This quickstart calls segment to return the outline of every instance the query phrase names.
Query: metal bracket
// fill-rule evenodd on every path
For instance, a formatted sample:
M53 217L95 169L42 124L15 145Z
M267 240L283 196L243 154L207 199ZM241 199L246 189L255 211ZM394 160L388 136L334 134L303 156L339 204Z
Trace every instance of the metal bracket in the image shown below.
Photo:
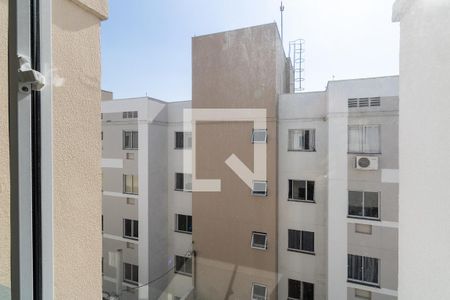
M37 71L32 69L31 65L31 61L29 57L21 55L18 56L20 69L18 70L19 90L22 92L28 93L32 90L36 91L40 91L46 84L44 75Z

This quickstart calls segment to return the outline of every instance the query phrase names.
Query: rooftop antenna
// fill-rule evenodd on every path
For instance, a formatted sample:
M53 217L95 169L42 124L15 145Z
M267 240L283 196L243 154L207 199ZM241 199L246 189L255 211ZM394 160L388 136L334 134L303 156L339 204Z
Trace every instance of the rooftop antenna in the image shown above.
M282 1L281 2L280 6L281 22L281 40L283 43L283 16L284 8L285 8Z

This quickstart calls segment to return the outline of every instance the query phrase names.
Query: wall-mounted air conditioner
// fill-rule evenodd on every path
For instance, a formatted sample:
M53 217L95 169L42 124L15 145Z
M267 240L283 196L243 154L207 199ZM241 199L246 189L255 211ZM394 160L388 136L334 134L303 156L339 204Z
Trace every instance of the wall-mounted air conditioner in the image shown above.
M355 168L361 170L378 170L378 161L379 161L378 157L366 156L356 156L355 161Z

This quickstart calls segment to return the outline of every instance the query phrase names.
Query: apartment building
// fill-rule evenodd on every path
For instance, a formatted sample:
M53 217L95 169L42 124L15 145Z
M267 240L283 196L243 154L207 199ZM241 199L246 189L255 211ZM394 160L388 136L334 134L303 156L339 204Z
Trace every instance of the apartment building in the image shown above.
M124 269L118 280L123 282L126 298L173 299L284 299L296 300L353 299L391 300L397 297L398 225L398 76L336 81L330 81L325 91L291 94L290 60L285 56L275 23L247 28L193 38L193 101L165 102L151 98L107 99L102 103L103 145L103 190L104 290L110 292L115 288L117 269ZM265 149L266 178L253 178L248 182L233 169L229 159L233 153L250 171L259 168L254 149ZM250 116L226 117L228 111L238 115L238 109L263 110L265 127L258 129ZM220 119L209 115L199 121L193 117L196 110L209 111L219 110ZM220 190L199 190L204 181L220 179ZM118 249L123 249L123 263L120 268L107 258ZM193 108L192 119L186 119L182 112Z
M112 93L103 91L102 112L102 135L103 212L102 219L103 241L103 287L104 295L120 295L120 299L172 299L190 294L192 287L191 271L183 269L185 264L179 261L190 256L192 249L192 223L190 179L188 174L183 174L183 149L189 148L189 135L183 135L183 108L190 108L190 102L167 103L151 98L140 98L112 100ZM144 285L162 274L166 275L150 284ZM116 258L119 249L122 257L119 263ZM117 291L117 278L120 278L120 286Z
M278 120L279 128L278 224L279 236L278 253L280 282L278 286L280 299L396 299L397 292L398 234L398 76L328 82L327 91L280 95Z

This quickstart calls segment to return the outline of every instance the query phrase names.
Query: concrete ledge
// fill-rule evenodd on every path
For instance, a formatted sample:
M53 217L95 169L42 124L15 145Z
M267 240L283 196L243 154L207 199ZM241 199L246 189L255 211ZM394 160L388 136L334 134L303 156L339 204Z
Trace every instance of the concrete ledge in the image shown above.
M89 12L96 16L102 21L107 19L108 17L108 1L106 0L70 0L74 3Z

